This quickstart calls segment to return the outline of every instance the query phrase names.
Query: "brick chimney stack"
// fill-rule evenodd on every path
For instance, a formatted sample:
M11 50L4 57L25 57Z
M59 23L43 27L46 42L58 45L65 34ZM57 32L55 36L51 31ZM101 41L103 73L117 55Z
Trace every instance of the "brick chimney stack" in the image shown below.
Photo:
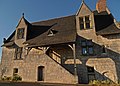
M101 12L106 11L106 6L107 8L106 4L106 0L98 0L98 1L96 5L96 9L98 12L99 14Z

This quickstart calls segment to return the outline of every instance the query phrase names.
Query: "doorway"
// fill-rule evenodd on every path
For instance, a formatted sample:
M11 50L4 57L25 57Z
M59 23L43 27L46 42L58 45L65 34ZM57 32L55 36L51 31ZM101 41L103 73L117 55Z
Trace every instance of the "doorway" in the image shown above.
M38 69L38 81L44 81L44 66L39 66Z

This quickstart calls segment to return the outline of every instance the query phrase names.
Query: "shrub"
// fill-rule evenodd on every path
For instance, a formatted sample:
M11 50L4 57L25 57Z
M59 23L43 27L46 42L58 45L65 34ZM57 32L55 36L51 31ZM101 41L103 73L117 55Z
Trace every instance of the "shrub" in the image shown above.
M5 76L0 79L3 81L11 81L13 79L10 77Z
M12 80L13 81L21 81L22 79L22 77L17 74L14 74Z
M89 84L91 85L100 86L117 86L115 83L109 80L100 80L102 81L98 80L92 80L92 82L91 80Z
M100 82L103 84L113 84L113 82L107 79L108 80L104 80Z
M102 83L98 80L92 80L88 83L94 85L98 85Z

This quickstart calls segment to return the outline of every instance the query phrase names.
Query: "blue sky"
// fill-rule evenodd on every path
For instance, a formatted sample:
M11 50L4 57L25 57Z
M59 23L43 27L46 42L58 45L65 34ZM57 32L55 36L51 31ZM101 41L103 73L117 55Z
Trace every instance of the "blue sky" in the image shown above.
M75 14L79 8L82 0L0 0L0 45L2 45L3 38L7 38L15 29L18 22L22 15L22 13L25 13L25 18L30 22L46 20L53 18L64 16L71 15ZM120 21L120 0L107 0L107 5L110 10L115 18L118 20L116 21ZM95 10L95 5L97 1L98 0L85 0L86 3L90 8ZM1 55L1 47L0 49L0 57Z

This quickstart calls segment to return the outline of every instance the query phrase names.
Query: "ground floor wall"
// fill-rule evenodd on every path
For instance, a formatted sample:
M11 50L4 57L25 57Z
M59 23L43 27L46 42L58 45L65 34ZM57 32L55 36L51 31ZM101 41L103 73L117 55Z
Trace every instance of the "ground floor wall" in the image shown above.
M43 77L41 81L47 82L60 83L75 83L76 80L79 83L87 83L91 80L95 79L100 80L108 80L106 79L116 82L120 78L118 77L120 74L118 73L120 73L118 69L120 69L119 63L119 59L118 61L107 56L108 57L102 56L103 57L91 56L77 56L76 62L77 66L77 72L78 78L75 78L74 75L74 61L73 57L69 58L67 58L67 54L66 53L66 57L64 53L64 55L67 59L64 59L64 63L61 64L54 59L45 54L41 51L40 50L32 49L27 56L25 55L24 59L20 60L9 59L14 57L14 50L9 51L9 53L4 54L3 57L1 66L1 70L5 69L5 74L4 72L3 76L13 76L13 70L14 68L18 68L18 74L22 77L22 81L34 82L38 81L38 68L41 67L43 68L43 73L42 75ZM7 48L6 50L5 48L5 52L8 52ZM70 50L69 53L71 52L72 53ZM56 52L57 54L57 51Z
M91 81L92 80L109 80L115 82L117 82L118 78L116 67L116 65L114 61L112 59L108 58L83 58L83 60L82 58L80 62L83 64L77 64L78 73L79 81L82 83L86 83L87 81L87 83Z
M24 59L19 60L9 59L9 63L8 61L4 59L6 57L3 57L2 61L3 61L1 66L2 66L1 70L4 69L5 69L5 71L3 75L3 76L12 77L14 72L14 68L17 68L18 69L18 73L17 74L22 77L22 81L33 82L39 81L38 80L38 70L39 67L43 67L43 69L42 80L39 80L40 81L44 82L57 83L75 83L75 78L73 74L72 74L64 68L59 64L52 59L41 51L38 52L38 50L34 49L30 51L28 55L24 57ZM9 57L9 58L13 58L13 57L12 53ZM7 56L9 55L3 55L6 56L8 58ZM11 50L11 52L15 52L13 51ZM5 50L7 51L6 48Z

